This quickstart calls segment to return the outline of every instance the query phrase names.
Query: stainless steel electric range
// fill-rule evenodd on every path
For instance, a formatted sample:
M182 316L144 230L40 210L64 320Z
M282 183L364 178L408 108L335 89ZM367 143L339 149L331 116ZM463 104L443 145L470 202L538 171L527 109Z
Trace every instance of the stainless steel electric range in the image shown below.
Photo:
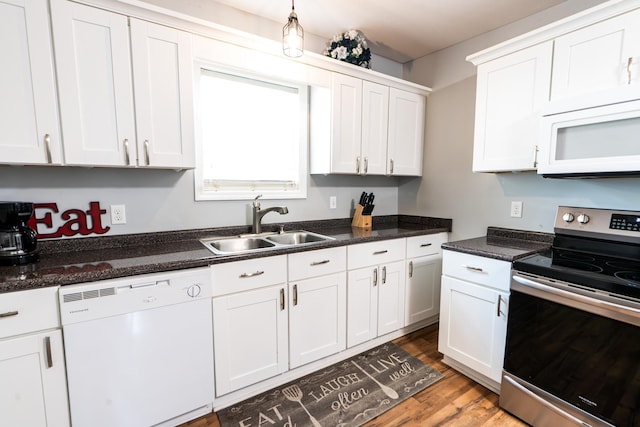
M500 406L533 426L640 426L640 212L570 207L560 206L557 211L553 246L548 252L523 258L514 262L512 278L505 358L500 400Z

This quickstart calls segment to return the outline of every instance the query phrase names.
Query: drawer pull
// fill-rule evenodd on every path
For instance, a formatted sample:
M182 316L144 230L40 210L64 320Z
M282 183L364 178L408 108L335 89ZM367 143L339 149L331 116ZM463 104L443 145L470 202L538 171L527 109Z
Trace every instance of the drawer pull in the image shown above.
M261 275L265 273L264 271L256 271L252 273L244 273L239 276L241 278L249 278Z
M325 260L313 262L310 263L310 266L316 266L326 264L330 262L331 261L327 259Z
M45 342L45 348L46 364L47 368L52 368L53 366L52 354L51 345L51 340L49 336L46 336L44 340Z
M409 278L412 278L413 276L413 261L410 261L409 264Z
M386 266L384 266L382 270L382 284L385 284L386 282L386 275L387 277L386 270Z
M374 287L377 286L378 276L378 269L376 268L374 268L373 273L373 285Z
M420 247L427 247L432 246L432 243L424 243L426 244L421 244Z
M298 305L298 294L297 285L296 283L293 287L293 305L296 306Z
M497 317L500 317L501 313L501 305L502 299L501 295L498 295L497 310Z
M15 310L17 311L11 311L3 313L0 313L0 318L2 318L16 316L19 314L19 311Z
M465 268L472 271L479 272L484 272L484 270L483 269L479 267L469 266L465 265L464 268Z
M284 288L281 288L280 293L280 304L281 310L285 310L285 295Z
M380 251L376 251L372 254L374 255L378 255L388 253L388 250L382 250Z

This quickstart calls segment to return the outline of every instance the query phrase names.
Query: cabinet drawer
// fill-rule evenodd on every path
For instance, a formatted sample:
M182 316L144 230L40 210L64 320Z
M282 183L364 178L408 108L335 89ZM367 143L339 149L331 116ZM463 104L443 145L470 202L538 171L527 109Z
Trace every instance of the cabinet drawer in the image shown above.
M444 275L487 286L503 291L508 292L510 288L510 283L511 263L506 261L499 260L452 251L446 250L443 253L443 273Z
M213 285L213 297L234 293L286 282L286 255L270 257L218 264L211 266L211 274Z
M429 255L440 254L442 253L441 245L449 240L447 233L438 233L436 234L410 237L406 239L406 258L413 258Z
M406 239L402 238L368 243L364 243L348 246L347 252L348 266L349 270L400 260L405 258L406 243Z
M59 327L60 325L58 311L58 286L0 294L0 338L42 330Z
M297 280L324 275L331 274L346 270L346 247L342 247L330 248L298 253L290 254L288 260L288 264L289 280Z

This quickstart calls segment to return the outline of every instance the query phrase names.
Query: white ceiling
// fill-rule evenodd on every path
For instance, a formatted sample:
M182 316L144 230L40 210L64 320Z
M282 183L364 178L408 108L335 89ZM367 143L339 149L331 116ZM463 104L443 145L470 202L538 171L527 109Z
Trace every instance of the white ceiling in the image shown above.
M299 21L306 32L329 39L335 34L351 29L357 29L363 32L373 52L377 54L402 63L415 59L523 18L561 3L566 0L358 0L296 0L295 7ZM291 9L290 0L210 0L284 24Z

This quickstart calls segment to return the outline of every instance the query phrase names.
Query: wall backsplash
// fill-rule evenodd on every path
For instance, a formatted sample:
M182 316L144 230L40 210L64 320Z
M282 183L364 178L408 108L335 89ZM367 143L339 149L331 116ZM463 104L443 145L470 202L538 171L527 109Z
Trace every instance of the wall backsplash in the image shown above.
M194 201L193 171L186 171L58 167L0 166L0 200L45 203L56 203L60 212L70 209L82 208L89 209L89 202L98 201L107 214L103 215L103 225L110 226L109 235L241 225L251 224L251 201ZM352 215L353 203L358 200L362 191L374 192L376 196L376 207L373 215L394 215L398 213L398 178L347 176L310 176L307 199L287 200L262 200L263 207L287 205L290 214L282 216L272 213L265 216L264 223L282 223L309 220L347 218ZM109 205L126 205L126 225L112 225L110 221ZM329 196L337 196L337 209L329 209ZM55 218L54 228L61 225L61 219Z

